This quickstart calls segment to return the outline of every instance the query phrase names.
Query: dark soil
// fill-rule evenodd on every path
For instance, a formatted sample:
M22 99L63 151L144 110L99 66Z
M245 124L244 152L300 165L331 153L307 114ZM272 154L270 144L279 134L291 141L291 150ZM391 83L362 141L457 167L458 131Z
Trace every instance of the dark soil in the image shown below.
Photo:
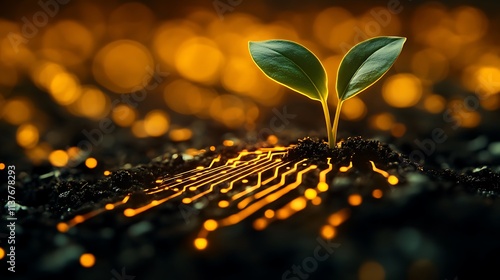
M191 244L202 223L216 207L210 204L186 222L177 200L127 220L116 212L105 213L77 226L64 234L56 231L56 224L123 198L127 193L132 193L131 203L139 206L149 202L142 190L154 186L156 178L174 175L201 165L207 165L220 153L222 162L235 156L243 148L251 150L258 146L217 147L216 152L208 151L184 161L181 153L173 150L155 158L146 164L116 168L109 177L102 176L102 169L90 173L81 166L63 169L51 176L42 176L42 172L23 175L17 186L18 204L16 238L16 279L36 279L60 277L75 279L130 279L122 275L130 275L140 279L298 279L282 277L285 272L312 255L317 245L318 230L325 222L329 214L349 206L345 198L354 191L364 195L363 205L352 208L351 218L337 229L338 234L334 241L340 245L330 257L310 273L307 279L353 279L364 262L375 260L384 266L387 279L474 279L486 274L498 276L500 240L500 206L498 202L500 175L485 167L457 170L430 168L411 161L405 155L378 141L353 137L345 140L335 149L330 149L324 141L309 138L299 139L282 160L295 161L307 158L314 163L323 164L328 157L336 168L353 163L353 171L342 176L329 175L328 180L333 187L326 194L320 207L303 211L289 219L272 224L262 232L253 230L249 220L220 230L211 235L211 246L206 251L196 251ZM376 187L383 187L384 181L376 178L371 170L370 159L380 168L398 176L400 184L392 189L385 187L388 192L382 199L374 199L368 194ZM77 258L84 252L92 252L98 260L93 268L81 268ZM5 194L7 186L2 186L0 191ZM6 215L6 209L2 209L2 215Z

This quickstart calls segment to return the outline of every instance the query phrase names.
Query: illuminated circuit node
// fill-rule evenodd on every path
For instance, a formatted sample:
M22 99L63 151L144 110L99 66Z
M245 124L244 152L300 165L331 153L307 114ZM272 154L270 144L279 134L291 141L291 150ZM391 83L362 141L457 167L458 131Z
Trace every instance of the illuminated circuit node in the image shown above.
M209 245L208 235L224 227L237 224L247 219L252 219L251 224L255 230L264 230L275 221L288 219L297 213L321 204L327 196L328 189L336 187L329 184L331 177L335 175L333 171L346 172L353 168L352 162L347 166L336 167L328 157L320 166L305 158L292 161L284 159L290 147L261 148L251 151L245 149L232 158L223 159L221 154L215 156L209 164L195 166L193 169L176 174L156 178L152 186L143 190L146 197L150 197L144 205L128 205L131 194L127 195L120 201L103 204L99 208L84 214L80 214L67 221L57 224L57 230L63 233L95 216L107 211L118 211L126 217L133 217L168 202L202 211L210 205L217 209L217 213L205 220L193 243L196 250L205 250ZM325 225L319 229L319 234L326 239L335 238L339 226L349 218L351 212L347 207L329 215ZM398 177L376 167L373 161L370 161L373 171L385 177L389 185L395 185L399 183ZM363 203L363 197L356 193L348 196L347 201L352 208ZM95 260L91 254L81 255L81 266L92 267ZM383 194L381 189L375 189L372 193L373 198L381 198ZM232 140L225 140L225 146L231 146L235 144ZM218 150L213 146L208 149L212 152ZM111 175L111 171L104 171L105 176ZM221 197L213 199L216 194Z
M95 257L93 254L87 253L85 253L80 256L80 264L84 267L88 268L93 266L95 263Z

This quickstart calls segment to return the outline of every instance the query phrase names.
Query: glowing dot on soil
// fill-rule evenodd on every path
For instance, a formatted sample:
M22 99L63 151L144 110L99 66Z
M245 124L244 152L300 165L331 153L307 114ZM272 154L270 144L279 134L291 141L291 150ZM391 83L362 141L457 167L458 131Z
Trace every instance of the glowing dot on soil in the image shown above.
M267 142L272 145L276 145L278 142L278 137L274 135L269 135L267 139Z
M126 217L131 217L135 215L135 210L130 208L127 209L123 211L125 212L123 212Z
M97 161L96 159L91 157L92 158L87 158L85 162L85 165L90 169L92 169L96 167L97 165Z
M105 170L103 174L105 175L103 176L107 176L111 175L111 172L107 170L106 171Z
M202 166L197 166L196 169L198 170L202 170L205 168Z
M339 168L339 171L342 172L346 172L353 167L353 165L352 160L349 165L350 166L344 166Z
M299 211L305 208L307 204L307 202L303 197L299 197L295 199L290 203L291 210L292 209L296 211Z
M82 223L85 219L82 215L78 215L73 218L73 219L75 223Z
M4 252L3 248L0 248L0 259L3 259L5 255L5 250Z
M106 210L110 210L114 209L115 206L113 204L109 203L110 204L106 204L105 207Z
M69 228L68 224L64 223L65 222L61 222L57 224L57 230L60 232L64 233L68 231L69 229Z
M211 146L210 149L210 151L215 151L216 150L215 146Z
M88 268L93 266L95 263L95 257L93 254L87 253L85 253L80 256L80 264L84 267Z
M267 225L267 221L265 219L261 218L254 220L253 226L255 230L261 230L265 229L265 228Z
M348 197L348 201L351 206L357 206L361 204L362 202L362 197L358 194L353 194Z
M224 146L229 146L227 147L232 146L234 145L234 141L230 140L224 140L223 143Z
M396 176L392 175L390 175L387 180L389 184L394 185L398 184L399 180Z
M248 183L248 180L247 179L243 179L242 182L243 183Z
M328 184L324 182L320 182L319 184L318 182L317 188L319 192L324 192L328 190L329 188Z
M322 200L321 197L318 196L316 197L311 201L313 205L317 205L316 206L321 204Z
M331 239L335 237L336 232L335 228L329 225L326 225L322 227L321 232L322 237L326 239Z
M5 164L4 163L0 163L0 170L4 170L5 168Z
M207 231L213 231L217 229L218 225L218 224L215 220L211 219L210 219L206 221L205 220L204 227Z
M221 200L220 202L219 200L218 206L221 208L225 208L229 206L229 202L225 200Z
M379 189L376 189L372 191L372 196L375 198L379 199L383 196L383 192Z
M208 244L207 239L203 238L196 238L194 241L194 245L196 248L196 249L200 250L204 250L207 246Z
M361 280L376 279L385 279L385 272L383 266L378 263L379 262L372 261L368 261L363 264L359 269L359 278L357 278Z
M317 194L316 190L310 188L308 189L304 192L304 196L308 199L310 200L314 199L317 195Z
M275 214L274 210L270 209L267 209L264 214L265 217L269 219L273 218Z
M193 201L189 198L183 198L182 202L185 204L188 204L192 202Z

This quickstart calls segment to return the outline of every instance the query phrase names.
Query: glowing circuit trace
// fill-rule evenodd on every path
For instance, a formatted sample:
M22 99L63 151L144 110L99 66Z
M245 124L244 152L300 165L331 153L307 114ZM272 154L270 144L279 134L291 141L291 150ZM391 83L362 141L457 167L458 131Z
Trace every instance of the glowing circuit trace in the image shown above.
M328 190L332 189L331 179L354 168L352 162L347 166L336 167L331 162L331 158L327 158L325 163L317 164L306 158L296 161L283 160L290 147L261 148L253 151L243 150L235 157L223 161L222 156L218 155L206 166L199 166L175 175L156 178L154 186L143 190L144 194L150 198L148 203L138 207L127 206L131 195L126 195L122 200L108 204L82 215L78 215L65 222L60 222L57 226L58 231L66 232L71 228L107 211L121 211L125 217L132 217L168 202L189 206L202 199L206 202L202 208L211 203L220 210L217 215L206 219L192 244L197 250L204 250L209 246L208 235L222 228L234 225L254 216L253 224L254 230L264 230L273 222L287 219L299 212L322 203ZM350 217L350 209L344 208L330 215L327 222L319 231L324 238L332 239L336 236L338 226ZM383 176L391 186L399 183L398 178L384 170L377 168L374 162L370 161L373 171ZM357 194L346 198L352 207L362 204L362 197ZM373 196L377 198L382 197L382 190L377 189ZM315 178L313 183L305 178Z

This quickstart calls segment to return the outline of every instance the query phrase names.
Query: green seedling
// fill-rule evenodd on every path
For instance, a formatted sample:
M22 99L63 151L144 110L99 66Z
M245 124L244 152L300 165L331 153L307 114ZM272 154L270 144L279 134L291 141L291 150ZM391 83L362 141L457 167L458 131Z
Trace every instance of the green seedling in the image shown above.
M375 37L362 42L352 47L342 59L337 73L336 88L338 103L332 127L327 101L329 93L328 89L327 74L319 59L307 48L297 43L286 40L271 40L255 42L249 41L249 49L252 59L267 77L289 88L310 98L321 102L323 108L327 129L328 141L330 148L334 148L336 144L336 137L340 113L343 102L365 90L381 78L391 67L399 55L407 38L390 36L392 37Z

